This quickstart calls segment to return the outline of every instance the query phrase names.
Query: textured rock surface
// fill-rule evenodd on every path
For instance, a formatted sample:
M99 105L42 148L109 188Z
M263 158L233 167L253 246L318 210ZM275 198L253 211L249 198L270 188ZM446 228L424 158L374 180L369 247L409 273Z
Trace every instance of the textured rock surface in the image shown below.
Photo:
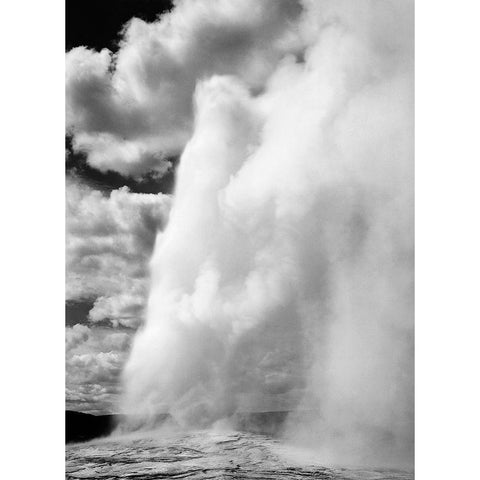
M199 431L188 433L172 433L150 438L141 438L137 436L111 437L86 443L70 444L66 446L66 479L119 479L128 478L143 479L182 478L197 479L315 479L404 480L413 480L413 474L394 470L358 470L323 467L311 459L306 459L276 440L269 437L247 433Z

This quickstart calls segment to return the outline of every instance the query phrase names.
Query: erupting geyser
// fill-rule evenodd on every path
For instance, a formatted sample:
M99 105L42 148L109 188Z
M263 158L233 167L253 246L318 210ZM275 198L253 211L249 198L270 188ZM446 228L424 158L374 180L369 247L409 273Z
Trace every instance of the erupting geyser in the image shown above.
M291 441L314 448L325 462L373 463L410 465L413 457L413 9L410 2L396 1L304 1L303 11L282 28L289 29L273 69L255 76L258 54L243 57L244 73L217 69L198 78L194 92L194 129L181 157L173 203L167 227L158 235L151 265L151 287L145 325L137 335L124 374L124 411L141 415L146 425L159 413L170 412L178 423L188 428L207 427L240 411L290 410L284 434Z

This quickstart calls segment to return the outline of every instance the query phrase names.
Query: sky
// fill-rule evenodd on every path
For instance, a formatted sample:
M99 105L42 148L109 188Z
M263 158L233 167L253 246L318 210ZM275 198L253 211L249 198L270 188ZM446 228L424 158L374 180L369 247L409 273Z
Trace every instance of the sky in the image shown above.
M132 337L141 320L146 290L147 265L157 230L163 227L170 201L168 194L172 193L175 167L179 157L170 157L171 168L159 175L154 171L148 171L139 176L129 176L115 170L100 170L88 162L86 153L72 149L72 134L66 132L66 409L100 414L118 412L119 375L125 361ZM66 53L79 46L101 51L104 47L116 52L123 25L134 16L153 22L159 14L171 8L171 3L151 0L105 0L99 1L79 0L66 0ZM157 193L166 195L157 199Z

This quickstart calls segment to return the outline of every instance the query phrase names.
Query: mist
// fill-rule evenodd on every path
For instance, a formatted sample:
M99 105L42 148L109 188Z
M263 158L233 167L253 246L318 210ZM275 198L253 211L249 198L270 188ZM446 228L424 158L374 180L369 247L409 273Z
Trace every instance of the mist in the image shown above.
M320 462L335 464L413 466L413 277L414 265L413 204L413 3L406 1L304 1L301 13L279 25L294 32L268 58L269 70L253 83L234 69L228 75L219 68L197 75L193 94L192 127L178 166L173 203L166 228L158 233L150 266L150 289L145 323L136 335L123 375L123 410L148 427L159 414L169 413L182 428L211 428L229 420L236 412L290 411L282 433L285 442L313 451ZM247 50L241 64L251 58Z

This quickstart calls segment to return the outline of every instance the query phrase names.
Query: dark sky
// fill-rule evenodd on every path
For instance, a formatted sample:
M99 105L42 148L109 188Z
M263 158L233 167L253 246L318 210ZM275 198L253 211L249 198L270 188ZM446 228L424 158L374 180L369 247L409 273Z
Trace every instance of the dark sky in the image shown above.
M168 0L66 0L66 50L79 46L86 46L99 50L106 47L115 52L118 39L118 34L124 24L134 16L152 22L159 14L172 8L172 2Z
M81 301L67 301L65 305L66 311L66 326L73 326L79 323L87 323L87 317L89 312L92 308L95 300L85 300Z

